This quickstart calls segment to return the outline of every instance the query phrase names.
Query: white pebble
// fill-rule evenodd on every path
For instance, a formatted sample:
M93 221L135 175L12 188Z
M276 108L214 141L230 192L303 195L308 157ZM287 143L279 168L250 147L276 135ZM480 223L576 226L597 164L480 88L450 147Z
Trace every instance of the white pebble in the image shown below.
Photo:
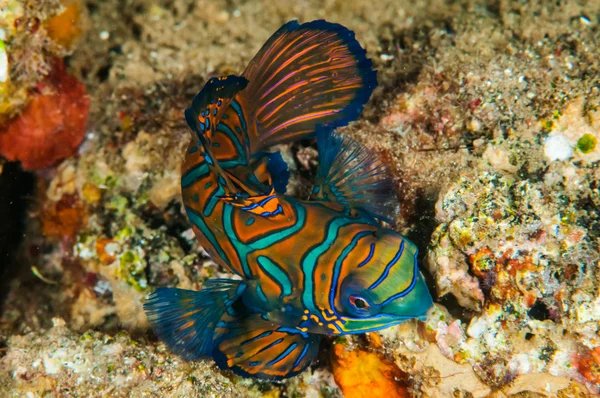
M104 31L100 32L99 36L101 40L105 40L109 39L110 35L108 31Z
M3 83L7 81L9 73L8 60L7 54L5 48L4 42L0 39L0 83Z
M567 160L573 155L574 149L569 140L564 136L559 134L555 134L548 137L545 143L544 148L545 154L551 161L558 160Z

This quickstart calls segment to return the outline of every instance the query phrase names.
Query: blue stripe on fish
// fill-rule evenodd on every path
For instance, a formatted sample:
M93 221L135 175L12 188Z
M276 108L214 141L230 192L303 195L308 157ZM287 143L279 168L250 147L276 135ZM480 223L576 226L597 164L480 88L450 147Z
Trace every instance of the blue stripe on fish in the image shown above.
M383 302L381 305L385 305L394 300L405 296L413 290L416 285L419 273L418 268L417 255L418 257L418 250L416 250L414 256L414 263L413 276L410 285L404 290L392 296Z
M315 279L314 271L319 257L329 249L337 238L339 230L344 226L349 224L356 223L357 220L345 218L335 218L326 227L327 232L325 238L322 242L305 253L301 261L302 276L304 279L304 291L302 296L302 300L306 308L312 313L318 313L315 306L314 277Z
M292 343L283 353L273 360L269 362L268 361L268 366L271 366L279 362L285 358L292 352L296 349L297 345L296 343Z
M359 240L367 236L372 235L372 231L362 231L354 236L351 242L345 247L340 255L336 261L333 270L333 276L330 290L329 295L330 309L335 312L334 299L337 292L338 281L339 283L340 269L342 264L349 254L356 246Z
M381 284L386 278L389 274L390 270L397 262L400 258L403 252L405 243L404 240L402 240L400 248L393 259L389 262L381 275L377 281L372 284L369 288L369 290L372 290Z
M374 252L375 248L375 243L371 243L370 247L370 251L368 255L357 267L360 268L370 262L373 257Z

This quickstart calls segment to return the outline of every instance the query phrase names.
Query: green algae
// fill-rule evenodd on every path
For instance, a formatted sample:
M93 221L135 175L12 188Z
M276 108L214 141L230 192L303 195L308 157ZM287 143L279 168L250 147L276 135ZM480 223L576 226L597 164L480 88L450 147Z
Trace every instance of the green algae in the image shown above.
M596 137L591 134L585 134L578 140L576 145L578 150L583 154L587 154L591 152L595 149L597 144L597 140Z

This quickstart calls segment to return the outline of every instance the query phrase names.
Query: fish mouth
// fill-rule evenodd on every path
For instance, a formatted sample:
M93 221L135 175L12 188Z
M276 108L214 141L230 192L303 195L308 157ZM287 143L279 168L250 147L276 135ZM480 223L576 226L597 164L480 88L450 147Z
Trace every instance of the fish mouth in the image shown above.
M355 318L341 317L340 328L344 334L358 334L380 330L397 325L411 319L416 319L423 320L426 318L426 314L414 315L405 315L401 316L388 314L379 314L375 316L362 318Z

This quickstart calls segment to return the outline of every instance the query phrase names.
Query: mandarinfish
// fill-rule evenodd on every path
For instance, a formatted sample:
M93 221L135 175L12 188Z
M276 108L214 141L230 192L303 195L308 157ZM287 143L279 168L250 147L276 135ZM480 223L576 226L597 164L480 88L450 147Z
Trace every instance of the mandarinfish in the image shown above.
M284 25L267 41L242 74L210 79L184 114L193 135L185 159L181 184L186 212L199 241L215 262L242 278L208 280L199 292L161 287L150 295L144 307L155 332L173 351L189 361L211 356L219 366L246 376L275 379L293 376L306 368L316 356L322 336L368 332L392 326L412 318L423 318L433 301L417 265L417 247L405 237L381 225L378 220L392 223L400 210L393 184L381 160L360 143L333 133L334 129L358 118L377 83L373 64L348 28L321 20L303 24L293 21ZM270 146L316 136L319 153L317 178L310 200L297 200L285 194L289 171L279 152L267 152Z

